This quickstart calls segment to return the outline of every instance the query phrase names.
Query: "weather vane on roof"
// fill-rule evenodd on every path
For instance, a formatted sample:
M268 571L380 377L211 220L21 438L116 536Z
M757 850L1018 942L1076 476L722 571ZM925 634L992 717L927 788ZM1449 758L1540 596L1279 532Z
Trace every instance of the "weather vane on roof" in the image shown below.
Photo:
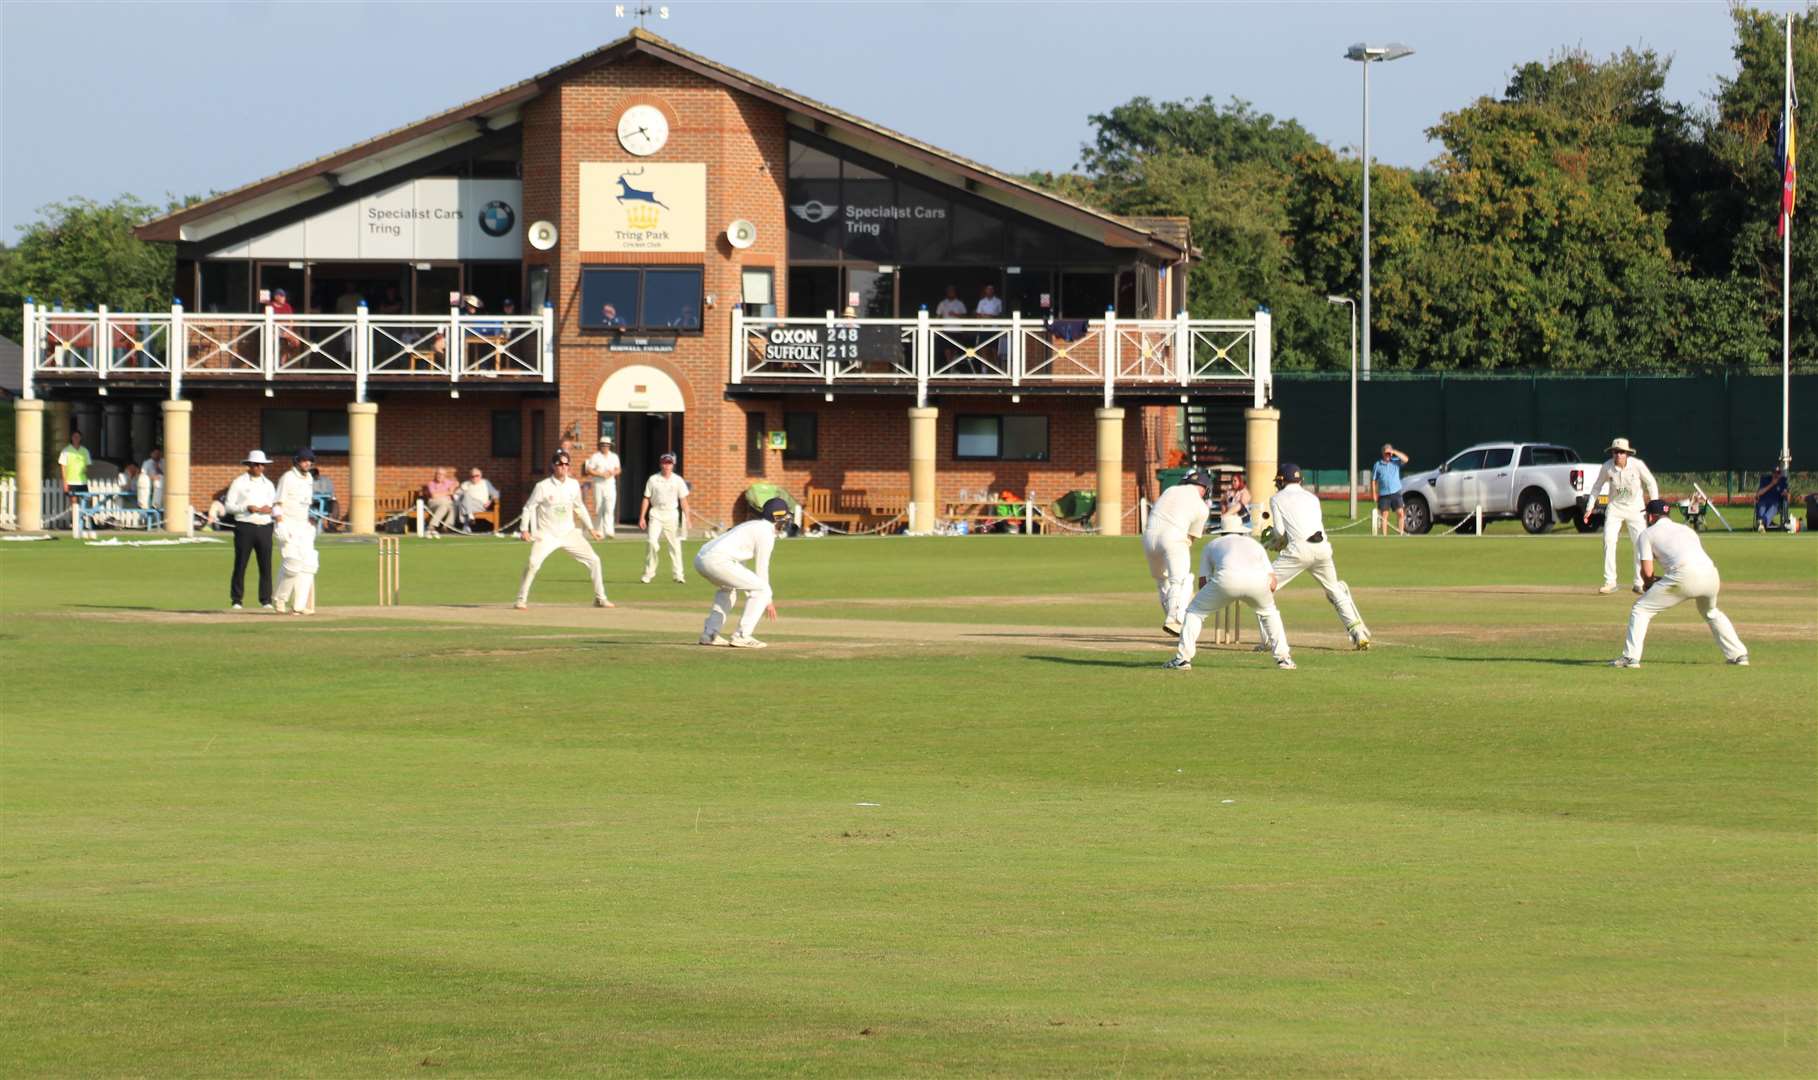
M669 5L660 5L638 4L631 12L638 20L640 29L644 28L647 17L654 15L661 21L666 21L669 17ZM622 4L615 4L615 17L622 19L627 17L627 7Z

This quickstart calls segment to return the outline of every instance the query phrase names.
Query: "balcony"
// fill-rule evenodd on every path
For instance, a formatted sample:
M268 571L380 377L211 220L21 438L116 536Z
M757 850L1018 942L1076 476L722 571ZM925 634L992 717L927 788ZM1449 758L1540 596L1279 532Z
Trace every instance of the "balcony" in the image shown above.
M1102 394L1106 408L1118 398L1218 394L1249 396L1259 408L1270 401L1270 314L1265 310L1246 320L1120 319L1110 315L1098 320L936 319L923 312L916 319L806 318L753 318L734 312L730 380L735 390L811 392L862 391L913 392L921 405L932 391Z
M354 315L190 314L178 305L159 313L41 310L27 303L24 322L25 390L29 397L36 381L85 382L100 386L167 387L174 399L187 381L219 386L352 385L361 401L369 384L454 388L463 382L547 383L555 380L553 309L546 306L540 315L369 315L364 308Z

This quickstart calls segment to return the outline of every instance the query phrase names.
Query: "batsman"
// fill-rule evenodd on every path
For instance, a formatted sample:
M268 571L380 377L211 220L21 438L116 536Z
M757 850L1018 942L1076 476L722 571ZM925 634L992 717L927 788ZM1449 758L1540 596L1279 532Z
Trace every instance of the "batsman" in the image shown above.
M1204 533L1210 512L1207 496L1214 484L1205 473L1196 468L1188 471L1177 484L1164 491L1151 507L1142 540L1149 570L1157 585L1158 596L1164 615L1163 631L1177 637L1181 632L1188 602L1193 594L1191 547L1194 541Z

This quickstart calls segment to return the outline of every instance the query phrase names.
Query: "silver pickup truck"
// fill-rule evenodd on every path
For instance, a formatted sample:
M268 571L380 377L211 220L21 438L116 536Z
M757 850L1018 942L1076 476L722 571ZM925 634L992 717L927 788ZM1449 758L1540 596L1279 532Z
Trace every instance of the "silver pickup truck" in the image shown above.
M1424 534L1437 522L1470 518L1481 503L1484 520L1517 518L1529 534L1545 532L1557 522L1578 522L1590 476L1574 450L1558 444L1495 442L1474 445L1456 454L1437 469L1407 475L1402 479L1407 533Z

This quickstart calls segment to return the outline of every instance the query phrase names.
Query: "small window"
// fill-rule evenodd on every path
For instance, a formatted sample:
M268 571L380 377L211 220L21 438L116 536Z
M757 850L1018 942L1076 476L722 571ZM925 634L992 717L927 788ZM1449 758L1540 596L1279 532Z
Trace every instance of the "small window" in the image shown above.
M1486 451L1484 463L1484 468L1501 468L1509 465L1513 457L1513 448L1493 448Z
M742 294L741 301L743 312L747 317L775 317L774 271L767 268L747 268L742 270L741 277Z
M958 416L956 420L955 458L992 459L999 457L1001 444L999 435L998 418L994 416Z
M965 459L995 459L1019 461L1044 461L1048 459L1048 418L1044 416L1013 415L1009 416L962 416L956 417L955 457Z
M785 460L794 461L816 460L818 453L818 414L811 412L785 412L784 424L787 442L783 455Z
M663 330L698 333L702 326L703 272L701 268L583 267L581 278L580 322L583 329L614 329L640 331Z
M495 458L519 458L522 453L522 421L521 414L514 410L496 410L491 413L491 456Z
M1482 469L1486 451L1479 449L1464 452L1458 455L1447 464L1447 471L1453 472L1474 471Z
M1048 418L1044 416L1004 416L1002 420L1002 457L1007 460L1028 461L1046 461L1048 457Z
M1568 448L1553 446L1530 446L1523 449L1521 459L1521 466L1571 464L1578 460L1576 454Z
M545 454L545 433L546 429L545 412L539 409L531 412L530 451L533 472L540 473L547 471L547 462Z
M282 456L307 445L319 453L345 454L351 449L347 415L343 410L264 409L261 418L261 443L269 455Z
M746 437L746 473L750 476L764 476L766 467L767 415L761 411L751 411L746 413L745 433Z

